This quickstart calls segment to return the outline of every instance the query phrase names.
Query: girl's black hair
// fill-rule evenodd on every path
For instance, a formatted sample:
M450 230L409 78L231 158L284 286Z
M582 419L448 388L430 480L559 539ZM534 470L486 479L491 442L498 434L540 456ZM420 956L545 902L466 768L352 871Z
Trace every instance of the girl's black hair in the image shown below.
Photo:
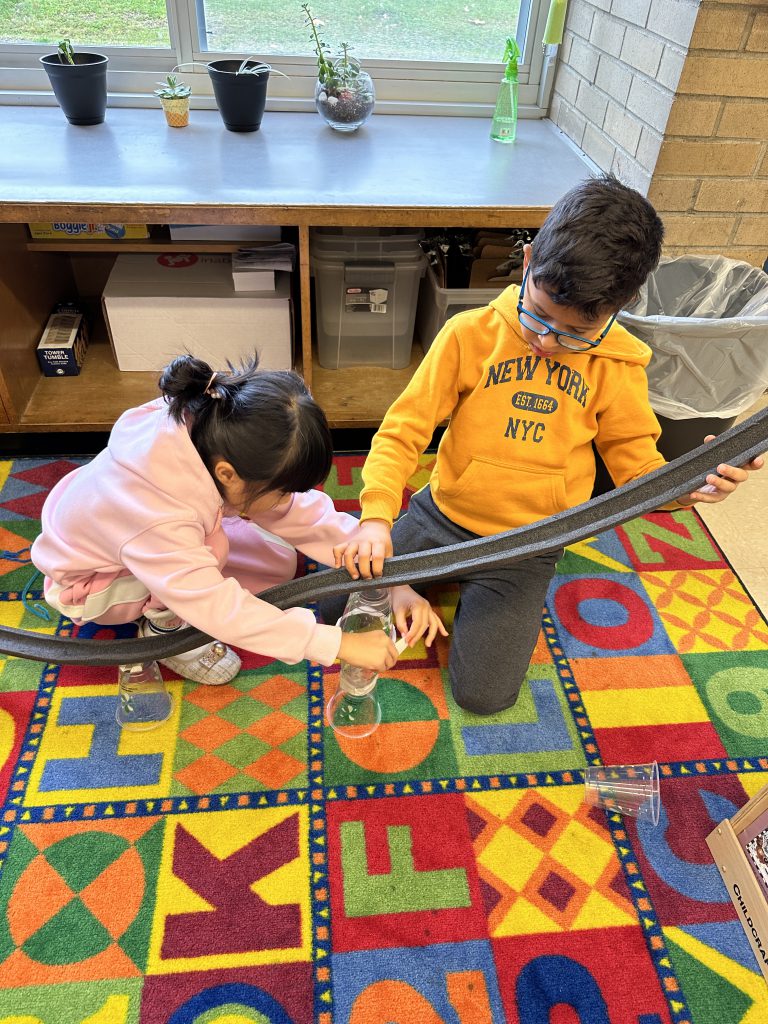
M228 363L228 372L214 372L207 363L190 355L177 356L163 371L158 383L174 421L187 423L192 442L212 476L216 461L228 461L246 485L248 502L268 491L304 492L322 483L330 471L333 455L333 444L325 414L311 396L302 378L292 371L258 370L258 356L255 352L253 358L237 366Z
M555 205L532 242L530 272L536 286L544 288L556 304L577 307L589 320L617 312L632 300L660 259L664 230L663 223L648 200L610 174L584 180L564 195Z

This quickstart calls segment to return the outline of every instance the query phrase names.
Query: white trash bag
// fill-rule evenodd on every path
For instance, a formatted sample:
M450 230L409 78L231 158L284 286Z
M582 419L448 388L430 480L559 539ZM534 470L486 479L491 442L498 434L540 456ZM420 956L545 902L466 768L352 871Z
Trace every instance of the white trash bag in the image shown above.
M688 255L662 260L640 291L637 302L618 314L619 323L650 346L654 353L647 369L651 405L657 413L672 420L699 417L733 417L751 406L768 387L768 274L752 265L724 257Z

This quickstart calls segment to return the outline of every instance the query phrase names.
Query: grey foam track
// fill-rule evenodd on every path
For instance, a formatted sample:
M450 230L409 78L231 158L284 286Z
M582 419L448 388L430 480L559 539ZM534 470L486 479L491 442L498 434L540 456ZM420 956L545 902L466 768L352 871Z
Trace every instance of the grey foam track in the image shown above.
M714 439L648 475L557 515L508 532L424 552L393 557L386 562L382 578L352 581L345 570L327 570L271 588L258 596L281 609L304 605L313 601L382 585L417 584L460 580L490 566L507 566L537 554L550 552L625 523L703 485L706 476L722 463L742 465L768 449L768 408ZM0 626L0 653L51 663L101 666L144 662L184 653L212 639L200 630L188 628L168 636L114 640L69 639Z

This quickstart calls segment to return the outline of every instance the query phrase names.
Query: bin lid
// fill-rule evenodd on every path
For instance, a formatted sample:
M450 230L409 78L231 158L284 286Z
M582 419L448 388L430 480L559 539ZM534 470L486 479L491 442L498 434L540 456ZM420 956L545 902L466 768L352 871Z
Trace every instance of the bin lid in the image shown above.
M375 253L338 253L312 252L311 257L311 265L326 268L342 268L346 265L360 263L374 267L378 264L389 264L395 267L411 267L418 268L422 273L427 259L418 247L415 251Z
M421 252L419 241L424 233L418 230L395 228L374 230L366 229L365 233L351 233L343 229L325 228L316 228L311 235L310 251L314 253L342 258L367 257L378 255L385 256L411 256ZM358 232L359 228L350 230Z

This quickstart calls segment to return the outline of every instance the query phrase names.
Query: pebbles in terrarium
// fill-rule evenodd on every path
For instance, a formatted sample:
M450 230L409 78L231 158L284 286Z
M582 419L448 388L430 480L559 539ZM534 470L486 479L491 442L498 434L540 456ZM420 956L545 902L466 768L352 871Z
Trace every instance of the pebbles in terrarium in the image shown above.
M339 131L354 131L367 121L373 111L375 99L374 86L367 72L358 71L357 76L335 92L329 85L318 80L315 93L316 109L329 125Z

